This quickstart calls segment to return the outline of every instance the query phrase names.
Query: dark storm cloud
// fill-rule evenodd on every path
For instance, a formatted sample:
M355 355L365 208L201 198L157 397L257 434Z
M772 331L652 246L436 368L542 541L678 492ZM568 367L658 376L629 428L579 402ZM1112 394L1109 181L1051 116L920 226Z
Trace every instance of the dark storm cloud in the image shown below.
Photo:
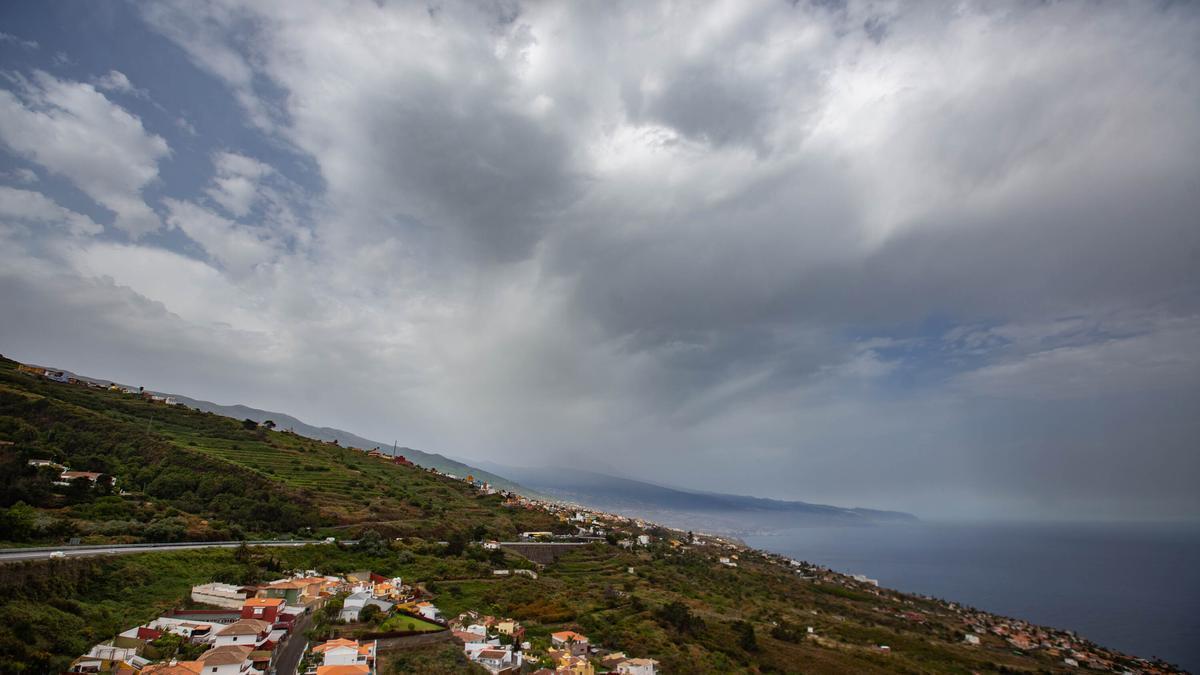
M156 3L138 11L196 67L174 86L217 79L255 145L177 137L158 127L175 153L146 156L142 174L166 176L156 208L170 229L153 241L34 230L67 194L26 183L0 195L3 299L29 322L5 325L1 337L44 360L105 376L106 361L146 378L155 372L119 347L153 344L184 394L256 404L436 451L522 463L573 462L716 490L958 514L1040 516L1188 516L1200 511L1188 445L1200 430L1187 411L1200 392L1200 226L1200 18L1194 6L1071 2L1013 5L906 3L884 11L864 3L674 3L397 6L364 2L217 3ZM71 338L37 339L49 323L93 306L137 321L114 321L102 346ZM86 110L64 98L61 119L125 119L116 92L92 90ZM189 181L164 169L194 145L210 175ZM302 201L279 185L321 186ZM116 67L99 64L78 82L98 81ZM170 88L125 78L153 98ZM83 305L55 298L85 288ZM80 176L66 156L53 172ZM36 113L14 95L14 116ZM90 88L63 76L62 91ZM88 211L76 223L109 223Z

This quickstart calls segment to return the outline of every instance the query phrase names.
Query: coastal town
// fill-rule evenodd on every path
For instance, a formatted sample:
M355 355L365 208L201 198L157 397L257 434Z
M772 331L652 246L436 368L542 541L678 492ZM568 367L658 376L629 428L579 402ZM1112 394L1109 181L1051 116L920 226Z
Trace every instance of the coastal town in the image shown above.
M510 542L485 537L463 543L484 566L481 579L456 578L454 584L413 575L384 575L370 570L294 569L257 584L215 578L192 587L187 598L150 621L128 626L74 658L67 672L161 675L242 674L365 675L398 672L394 664L408 653L451 645L465 671L498 674L535 673L650 675L667 671L651 651L641 653L593 639L579 620L554 620L551 615L498 615L485 603L464 606L457 583L528 583L549 572L570 579L560 560L575 552L620 558L631 563L608 573L635 581L646 574L642 568L659 562L706 566L736 585L744 569L789 579L789 583L810 585L826 594L868 603L876 620L918 628L955 627L948 635L960 648L985 653L1035 655L1056 670L1164 675L1181 671L1161 661L1133 657L1098 646L1072 632L1048 628L932 598L895 592L863 574L843 574L808 562L752 549L732 537L673 529L649 521L589 508L580 504L519 494L479 479L417 466L401 455L374 449L344 448L373 462L430 473L475 495L498 500L500 509L535 514L555 524L551 529L521 532ZM805 626L768 622L770 636L790 642L805 642L839 652L868 652L885 658L905 649L895 644L850 642L838 628L847 618L815 605ZM87 493L125 494L120 476L76 469L48 457L30 457L25 464L35 471L51 472L54 486ZM22 371L56 383L102 389L164 406L177 405L167 396L72 378L60 372L22 366ZM410 545L449 552L453 542L382 540L374 533L379 550L389 553ZM686 605L661 608L663 619L683 633L693 619ZM357 540L324 536L307 545L353 552L365 544ZM640 601L615 584L604 591L612 602ZM740 644L753 646L756 631L750 623L739 623ZM234 559L252 557L254 548L242 542Z

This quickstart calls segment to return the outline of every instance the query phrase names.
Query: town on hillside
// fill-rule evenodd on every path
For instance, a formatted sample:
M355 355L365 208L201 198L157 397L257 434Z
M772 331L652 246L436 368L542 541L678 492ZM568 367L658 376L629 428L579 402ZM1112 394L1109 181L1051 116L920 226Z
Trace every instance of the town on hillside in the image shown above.
M75 658L67 672L130 675L370 675L402 671L407 655L433 650L456 670L497 674L535 673L651 675L666 671L652 653L632 653L590 638L579 623L532 620L525 616L493 616L484 605L464 608L441 579L381 575L368 570L346 573L328 569L295 569L264 583L238 585L218 578L193 586L186 600L150 621L129 626ZM865 575L847 575L807 562L752 549L729 537L680 530L571 503L530 497L495 487L470 475L462 477L416 466L403 457L374 449L361 451L373 460L431 472L481 495L497 495L502 509L539 512L555 529L523 532L510 542L481 537L465 544L479 553L487 583L514 583L521 578L536 580L573 551L620 550L629 561L697 563L736 582L742 574L766 572L798 584L810 584L830 595L869 603L878 622L955 627L956 647L984 652L1035 655L1057 669L1164 675L1181 671L1161 661L1133 657L1096 645L1072 632L1035 625L937 599L891 591ZM896 652L896 646L880 642L864 647L822 627L846 621L844 617L811 609L804 614L813 618L801 626L770 622L770 636L789 642L803 642L849 653L866 650L883 659ZM56 484L72 490L121 492L121 477L75 469L47 458L32 458L27 465L54 475ZM22 365L22 371L67 386L106 388L111 385L69 377L60 372ZM693 617L685 603L674 602L659 609L662 619L685 633ZM752 646L756 635L750 622L738 622L733 639ZM139 390L121 389L122 394L173 406L172 400ZM315 538L310 545L348 549L362 543ZM635 580L642 571L632 565L617 570L619 575ZM629 594L616 585L604 591L618 601ZM385 552L404 540L381 541ZM234 555L250 556L244 542ZM446 617L439 606L456 608ZM448 551L452 542L436 542Z

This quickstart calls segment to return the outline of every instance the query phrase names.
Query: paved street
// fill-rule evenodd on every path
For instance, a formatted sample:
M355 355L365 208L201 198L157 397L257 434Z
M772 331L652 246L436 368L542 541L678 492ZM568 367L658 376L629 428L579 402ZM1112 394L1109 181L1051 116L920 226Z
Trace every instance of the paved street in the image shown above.
M236 548L241 542L198 542L179 544L151 544L120 546L65 546L58 548L6 549L0 550L0 562L47 559L60 551L64 557L75 557L105 555L119 555L159 551L203 549L208 548ZM321 541L296 541L246 542L249 546L284 547L293 547L320 544Z

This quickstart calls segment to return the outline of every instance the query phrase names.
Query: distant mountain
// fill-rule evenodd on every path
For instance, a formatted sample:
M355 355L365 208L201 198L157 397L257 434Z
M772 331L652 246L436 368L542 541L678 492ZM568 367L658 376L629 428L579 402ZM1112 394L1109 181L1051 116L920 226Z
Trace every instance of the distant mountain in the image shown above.
M376 448L388 453L392 452L392 444L370 440L347 431L334 428L313 426L285 413L268 411L241 405L224 405L169 393L182 405L237 419L250 419L260 423L269 420L273 421L279 430L289 430L306 437L326 441L336 441L341 445L369 450ZM534 496L534 491L501 476L438 454L401 446L396 448L396 453L423 467L436 469L443 472L463 477L470 475L479 480L485 481L500 489L507 489Z
M491 471L502 473L523 485L558 499L608 511L638 516L673 526L719 532L750 532L816 525L868 525L917 521L916 517L907 513L835 506L716 493L683 490L641 481L573 468L537 468L504 466L492 463L481 463Z

